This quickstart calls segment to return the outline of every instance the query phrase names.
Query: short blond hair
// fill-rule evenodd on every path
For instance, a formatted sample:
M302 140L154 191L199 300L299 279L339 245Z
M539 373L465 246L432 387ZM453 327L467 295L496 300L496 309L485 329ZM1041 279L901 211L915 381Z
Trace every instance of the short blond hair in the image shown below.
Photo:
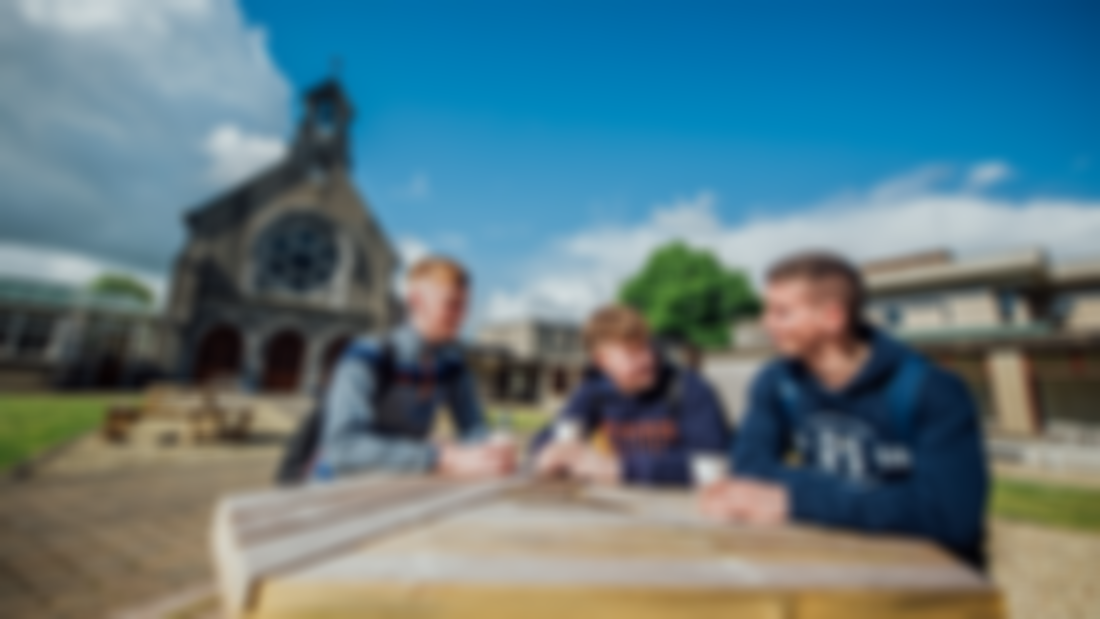
M407 283L411 283L423 280L430 280L454 286L464 290L469 288L471 279L466 269L456 261L450 258L442 256L430 256L419 260L409 269L406 278Z
M649 327L644 317L637 311L627 306L615 304L603 307L596 311L589 319L584 330L584 341L587 349L591 354L598 345L610 343L641 344L648 344L651 336Z

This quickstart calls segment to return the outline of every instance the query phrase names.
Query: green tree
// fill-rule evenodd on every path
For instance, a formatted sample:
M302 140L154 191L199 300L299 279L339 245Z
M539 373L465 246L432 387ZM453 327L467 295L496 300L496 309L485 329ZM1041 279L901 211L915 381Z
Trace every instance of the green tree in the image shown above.
M731 325L736 318L758 314L760 304L747 277L741 272L725 268L714 255L705 250L694 249L681 242L673 242L654 251L640 271L624 283L619 294L620 301L642 312L658 336L707 349L729 346Z
M154 297L153 293L148 286L135 278L128 275L116 273L104 273L98 277L89 285L89 289L95 293L114 296L132 298L146 305L152 305Z

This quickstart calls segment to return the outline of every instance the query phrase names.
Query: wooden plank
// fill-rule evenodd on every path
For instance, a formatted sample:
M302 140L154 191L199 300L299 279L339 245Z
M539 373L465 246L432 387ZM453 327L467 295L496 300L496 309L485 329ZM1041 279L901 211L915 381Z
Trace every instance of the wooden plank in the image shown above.
M265 594L261 604L249 615L250 619L280 619L318 617L329 619L376 617L431 619L558 619L573 617L598 617L602 619L666 619L670 617L697 619L914 619L1003 619L1005 615L1000 599L992 592L948 594L879 592L871 593L740 591L714 590L699 591L631 588L574 589L539 586L480 586L459 585L407 586L372 583L341 583L325 589L312 588L303 583L287 583Z
M263 579L311 564L355 545L431 519L437 516L489 498L512 487L515 482L448 483L416 477L388 482L370 478L340 482L293 491L277 491L270 494L225 500L216 508L212 537L212 546L225 610L228 616L239 616L250 604L255 585ZM261 516L258 511L261 507L266 513Z
M300 585L284 585L266 594L250 619L282 619L316 617L335 619L374 617L432 619L553 619L598 617L602 619L665 619L672 617L699 619L786 619L787 599L766 593L734 595L724 591L694 592L638 589L597 589L577 590L548 587L444 586L422 587L344 583L337 588L319 590Z

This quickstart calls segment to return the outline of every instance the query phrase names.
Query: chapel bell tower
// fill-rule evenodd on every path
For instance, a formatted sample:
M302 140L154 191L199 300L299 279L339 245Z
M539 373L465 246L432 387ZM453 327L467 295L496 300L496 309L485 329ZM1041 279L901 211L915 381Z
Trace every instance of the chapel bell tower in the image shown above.
M304 97L305 109L294 144L294 156L326 171L337 167L347 169L351 164L349 139L351 122L354 116L354 111L339 82L334 78L330 78L308 91Z

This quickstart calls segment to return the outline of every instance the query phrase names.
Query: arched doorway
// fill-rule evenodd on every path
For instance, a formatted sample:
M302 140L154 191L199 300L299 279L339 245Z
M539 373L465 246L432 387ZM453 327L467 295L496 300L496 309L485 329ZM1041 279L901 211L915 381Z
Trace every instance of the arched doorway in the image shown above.
M123 375L123 363L119 356L113 352L109 352L100 359L96 367L94 381L95 386L101 388L113 388L121 386Z
M552 369L552 386L551 390L553 395L558 396L565 396L569 390L569 380L570 378L568 370L563 366L558 366Z
M241 368L243 347L241 334L237 329L229 325L221 324L206 332L199 345L195 363L194 376L196 382L202 383L227 377L234 377L239 374Z
M264 349L264 368L262 386L264 390L273 391L295 391L299 385L305 350L305 340L299 333L289 330L285 330L277 333L268 340Z
M348 335L341 335L332 339L326 347L323 354L322 363L322 384L326 386L337 363L347 347L351 343L352 337Z

